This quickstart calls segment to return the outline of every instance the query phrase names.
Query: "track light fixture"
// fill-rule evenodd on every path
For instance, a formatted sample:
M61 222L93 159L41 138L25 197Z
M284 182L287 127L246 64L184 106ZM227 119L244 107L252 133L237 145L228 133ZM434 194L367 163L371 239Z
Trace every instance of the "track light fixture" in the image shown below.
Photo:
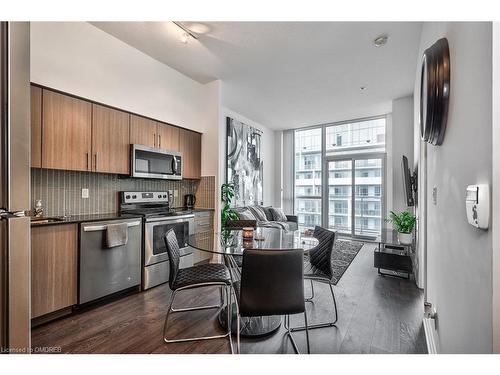
M197 40L198 38L198 36L192 32L180 22L172 21L180 30L181 28L182 33L180 37L180 41L185 44L188 42L190 37Z

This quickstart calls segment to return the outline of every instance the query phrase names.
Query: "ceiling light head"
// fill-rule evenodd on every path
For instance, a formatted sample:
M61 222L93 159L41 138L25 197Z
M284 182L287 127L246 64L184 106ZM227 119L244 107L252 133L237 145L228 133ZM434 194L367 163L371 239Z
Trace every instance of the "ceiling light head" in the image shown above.
M187 44L189 38L189 34L187 32L183 32L180 37L180 41L184 44Z
M172 21L172 23L176 25L180 30L181 32L180 41L185 44L187 44L187 43L190 38L197 39L198 39L198 36L195 34L189 29L181 23L180 22Z
M388 40L388 36L386 35L381 35L374 39L373 44L374 42L375 47L380 47L384 46L387 42Z
M366 88L366 86L360 86L360 91L364 91Z

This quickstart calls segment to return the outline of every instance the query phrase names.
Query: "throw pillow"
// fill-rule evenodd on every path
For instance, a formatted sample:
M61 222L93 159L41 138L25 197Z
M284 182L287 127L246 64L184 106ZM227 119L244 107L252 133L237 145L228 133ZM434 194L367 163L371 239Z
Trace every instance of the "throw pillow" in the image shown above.
M268 221L273 221L273 217L272 213L270 209L271 208L270 206L266 207L260 206L260 207L264 212Z
M287 221L287 217L286 216L281 208L270 208L271 211L273 216L273 220L276 221L281 222L285 222Z
M250 210L246 209L245 210L238 212L239 219L242 220L256 220L256 218Z
M264 211L258 206L251 206L247 207L249 208L255 217L259 222L264 222L268 221Z

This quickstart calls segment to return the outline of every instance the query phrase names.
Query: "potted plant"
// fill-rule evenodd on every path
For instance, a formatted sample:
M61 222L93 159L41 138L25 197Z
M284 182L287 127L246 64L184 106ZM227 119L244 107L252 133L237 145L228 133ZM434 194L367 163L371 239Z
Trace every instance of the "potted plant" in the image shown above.
M234 183L224 183L221 187L221 199L223 206L221 212L221 228L224 229L227 221L230 220L238 220L239 218L238 214L230 207L232 199L235 194Z
M398 213L391 211L390 214L390 219L386 220L393 224L394 228L398 233L398 239L401 244L408 245L412 243L412 232L415 226L416 222L416 217L412 213L405 211Z

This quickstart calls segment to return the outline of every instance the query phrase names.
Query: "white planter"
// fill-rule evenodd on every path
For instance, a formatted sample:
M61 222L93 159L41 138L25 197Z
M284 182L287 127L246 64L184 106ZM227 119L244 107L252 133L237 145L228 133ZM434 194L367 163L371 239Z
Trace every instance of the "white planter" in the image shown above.
M398 239L400 243L401 244L408 245L412 244L412 242L413 238L412 233L399 233L398 231Z

